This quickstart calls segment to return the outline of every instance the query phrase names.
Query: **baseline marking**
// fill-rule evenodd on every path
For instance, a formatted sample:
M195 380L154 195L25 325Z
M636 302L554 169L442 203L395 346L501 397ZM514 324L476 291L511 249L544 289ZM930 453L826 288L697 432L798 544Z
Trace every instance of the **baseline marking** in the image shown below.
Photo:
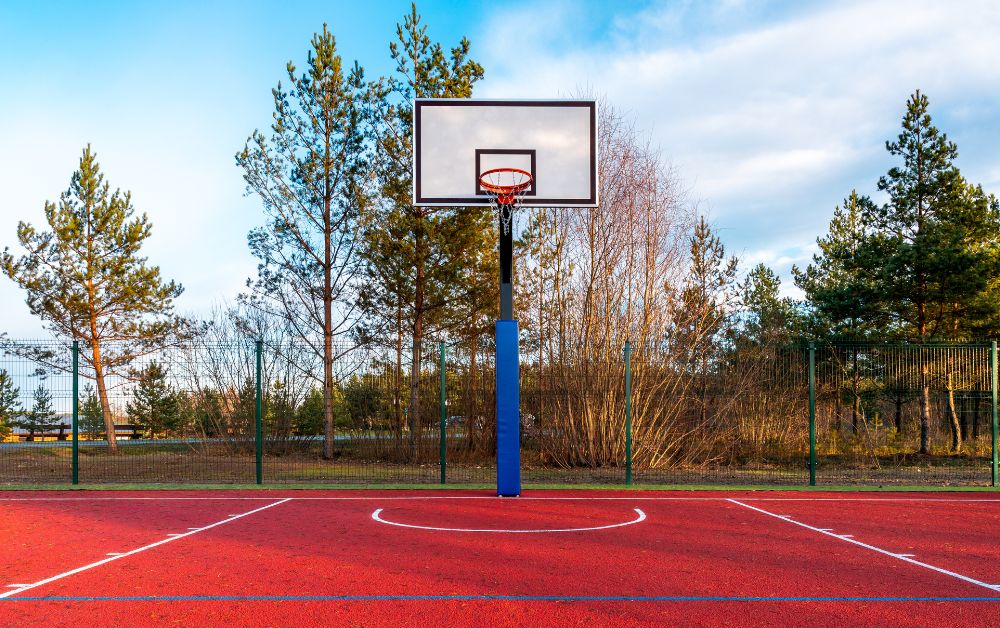
M638 515L635 519L625 522L601 526L563 529L533 529L529 530L517 529L476 529L450 528L423 526L394 522L382 519L380 515L384 509L379 508L372 513L371 518L377 522L400 527L423 530L457 532L492 533L551 533L574 532L600 530L628 526L644 521L647 517L642 510L637 508L633 509Z
M726 499L731 503L810 530L815 532L853 544L907 563L937 572L996 592L1000 592L1000 585L991 584L914 559L911 555L892 552L857 540L850 535L835 534L827 529L818 528L792 519L786 516L781 516L763 509L743 503L735 499Z
M0 601L0 605L4 602L132 602L249 601L325 601L348 602L398 601L471 601L480 600L497 601L630 602L833 602L1000 602L1000 597L796 597L716 596L584 596L473 594L429 595L251 595L247 596L227 595L128 596L49 596L9 598Z
M292 498L287 498L241 514L231 516L225 519L182 534L170 535L165 539L122 553L113 555L109 557L83 566L30 584L24 585L11 591L0 593L0 599L10 597L20 593L67 577L159 546L205 531L284 503Z

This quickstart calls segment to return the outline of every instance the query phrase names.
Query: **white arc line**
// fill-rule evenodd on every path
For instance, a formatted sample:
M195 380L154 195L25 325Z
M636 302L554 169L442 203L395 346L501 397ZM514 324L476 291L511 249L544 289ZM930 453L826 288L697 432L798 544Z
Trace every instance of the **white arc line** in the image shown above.
M380 513L385 509L379 508L372 513L371 518L376 521L381 523L400 527L425 530L438 531L461 532L490 533L549 533L574 532L600 530L627 526L641 522L646 519L646 515L642 510L637 508L633 509L638 515L635 519L625 522L601 526L576 528L556 529L480 529L448 528L413 525L389 521L381 518Z
M231 516L223 520L196 529L186 533L177 535L119 554L112 556L54 576L21 587L17 589L0 594L0 598L10 597L20 593L67 577L153 548L213 528L287 502L294 498L287 498L247 512Z
M926 563L916 560L905 555L899 554L850 538L850 535L840 535L790 519L784 518L763 509L746 504L734 499L727 499L729 502L769 516L819 533L829 537L838 539L905 562L949 576L1000 593L1000 585L994 585Z

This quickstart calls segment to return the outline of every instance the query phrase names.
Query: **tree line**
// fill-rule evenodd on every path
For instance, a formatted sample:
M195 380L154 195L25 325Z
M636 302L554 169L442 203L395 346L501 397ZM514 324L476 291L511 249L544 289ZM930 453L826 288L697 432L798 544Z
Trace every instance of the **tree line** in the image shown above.
M467 417L489 412L482 371L489 368L491 327L498 310L495 224L488 207L415 207L411 201L411 100L416 97L469 98L486 73L465 37L450 49L432 40L414 4L398 25L387 51L395 69L386 76L368 80L359 62L345 63L327 26L313 36L303 66L288 62L285 79L272 90L273 114L269 128L253 131L235 157L249 193L260 201L265 222L246 236L259 268L233 306L197 322L176 315L173 304L184 288L165 278L141 253L152 227L146 215L136 211L129 192L112 191L89 144L60 201L45 203L46 230L21 222L16 233L23 254L2 253L0 269L25 290L29 307L57 337L81 341L85 372L95 385L85 405L100 418L113 450L114 417L105 380L113 373L141 389L144 375L134 365L163 350L195 341L265 337L270 351L292 366L265 382L268 391L289 390L292 415L307 401L323 415L308 428L323 432L325 458L333 457L338 408L349 376L337 364L370 361L383 376L386 411L403 450L416 451L419 429L430 419L420 397L435 339L448 341ZM515 308L521 322L525 377L571 388L610 382L616 381L625 339L635 344L637 376L649 383L637 389L637 404L649 409L645 425L650 465L683 458L675 444L692 433L728 434L736 420L716 395L723 378L740 404L767 387L763 358L798 338L914 341L982 338L996 335L1000 220L997 199L963 177L955 165L957 147L932 124L927 97L918 91L909 98L899 137L885 145L897 164L875 182L879 200L854 190L837 208L812 263L792 271L803 300L783 297L779 276L763 263L744 271L688 197L678 175L632 119L608 102L601 109L599 144L600 207L591 209L533 208L518 215ZM591 461L620 459L621 432L612 403L562 401L537 409ZM931 364L915 365L922 376L920 407L921 451L929 451ZM66 368L50 351L20 347L6 338L6 346L53 368ZM786 411L758 403L761 420ZM732 363L760 365L733 376ZM571 465L566 449L551 456Z

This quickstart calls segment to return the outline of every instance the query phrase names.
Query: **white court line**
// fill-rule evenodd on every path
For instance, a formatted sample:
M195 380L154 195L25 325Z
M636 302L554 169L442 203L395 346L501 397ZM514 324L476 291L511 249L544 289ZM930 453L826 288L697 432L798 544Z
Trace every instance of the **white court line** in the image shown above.
M980 503L989 502L1000 503L1000 498L975 498L971 499L953 498L893 497L821 497L738 497L745 501L815 501L819 502L828 501L886 502L911 502L928 503L941 502L946 503L961 502Z
M726 500L740 506L795 525L859 546L884 555L967 582L1000 593L1000 585L991 584L911 558L911 555L895 553L854 539L849 535L841 535L794 520L786 517L782 517L763 509L743 503L735 499Z
M558 529L475 529L434 527L405 524L381 519L380 514L385 509L379 508L372 513L371 518L376 521L381 523L400 527L425 530L438 531L484 533L555 533L589 531L622 527L635 524L644 521L646 517L645 513L637 508L633 509L638 515L636 519L624 522L602 526L577 528Z
M142 552L233 521L284 503L292 498L287 498L241 514L235 515L225 519L182 534L170 535L165 539L119 554L114 555L96 562L26 585L11 591L0 593L0 598L10 597L26 591L111 562Z

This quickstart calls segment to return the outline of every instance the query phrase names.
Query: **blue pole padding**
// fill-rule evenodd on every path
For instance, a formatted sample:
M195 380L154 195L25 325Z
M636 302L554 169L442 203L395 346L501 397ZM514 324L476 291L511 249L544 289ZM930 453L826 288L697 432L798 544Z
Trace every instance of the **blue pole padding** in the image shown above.
M497 411L497 495L505 497L518 497L521 491L519 423L520 419L519 400L518 323L514 320L498 320L496 324L496 389Z

